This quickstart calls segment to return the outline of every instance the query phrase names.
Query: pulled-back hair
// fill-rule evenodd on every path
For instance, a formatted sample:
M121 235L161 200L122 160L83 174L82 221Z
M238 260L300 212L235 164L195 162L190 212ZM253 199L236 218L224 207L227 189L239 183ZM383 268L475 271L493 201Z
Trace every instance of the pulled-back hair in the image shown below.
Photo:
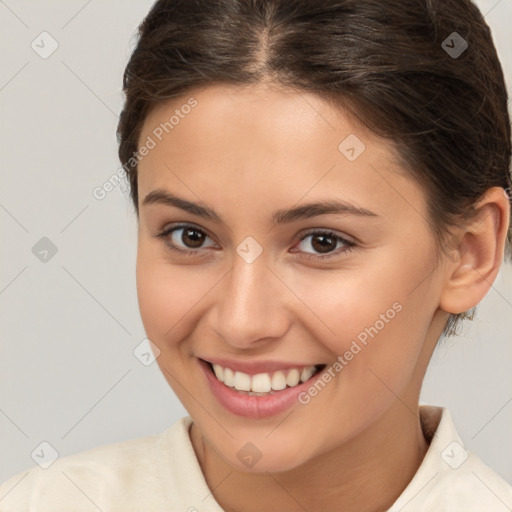
M438 255L450 247L450 227L463 227L474 213L475 205L487 189L498 185L512 195L512 180L510 171L511 135L507 93L503 73L489 29L477 7L469 0L258 0L157 0L139 27L137 44L126 67L123 80L125 102L118 125L119 157L129 179L134 207L138 215L137 153L141 128L150 109L161 102L190 93L196 88L218 83L244 86L268 81L302 91L317 93L324 100L349 110L370 130L395 144L404 171L423 188L428 202L428 221L436 240ZM458 334L455 329L463 318L473 318L475 307L468 312L450 315L442 335ZM512 222L507 235L505 251L506 261L512 257Z

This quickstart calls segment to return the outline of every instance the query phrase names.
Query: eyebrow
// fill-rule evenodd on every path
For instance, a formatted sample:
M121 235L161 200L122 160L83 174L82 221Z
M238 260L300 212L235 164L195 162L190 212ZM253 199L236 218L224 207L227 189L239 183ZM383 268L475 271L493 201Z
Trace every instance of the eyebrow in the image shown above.
M353 215L369 217L379 217L381 216L367 209L358 207L343 201L332 199L314 202L290 209L280 209L275 211L272 216L272 220L274 224L283 224L327 214L336 214ZM184 199L176 196L162 189L156 189L145 196L142 205L161 204L178 208L192 214L218 223L225 224L224 219L211 208Z

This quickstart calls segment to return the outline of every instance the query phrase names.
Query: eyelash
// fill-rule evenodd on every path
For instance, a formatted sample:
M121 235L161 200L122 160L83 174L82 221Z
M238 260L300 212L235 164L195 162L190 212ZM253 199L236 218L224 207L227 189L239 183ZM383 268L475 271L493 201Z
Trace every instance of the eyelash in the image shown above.
M321 235L330 237L342 242L345 246L344 250L327 254L314 254L310 253L306 256L301 256L307 260L314 259L322 260L343 254L344 255L356 249L356 244L338 235L334 232L329 230L311 230L303 235L299 240L299 243L309 236L314 235ZM163 240L166 244L168 248L183 255L190 256L197 255L201 249L195 250L184 250L169 242L166 238L175 231L184 228L189 228L208 236L204 231L191 224L180 224L167 229L156 235L156 238Z

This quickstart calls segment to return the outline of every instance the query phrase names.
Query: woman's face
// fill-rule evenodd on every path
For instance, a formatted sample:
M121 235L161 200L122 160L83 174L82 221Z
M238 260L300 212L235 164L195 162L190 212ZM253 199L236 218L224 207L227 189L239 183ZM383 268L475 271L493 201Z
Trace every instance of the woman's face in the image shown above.
M268 87L238 88L220 84L200 89L167 105L161 104L147 115L139 141L139 223L137 282L141 315L148 338L159 348L158 365L211 448L232 466L245 471L279 471L290 469L336 447L349 443L385 417L409 407L414 413L425 368L448 314L439 308L443 268L436 266L434 240L427 222L426 203L422 190L399 170L391 146L313 94ZM226 384L218 381L206 360L236 372L222 371ZM310 377L302 368L325 365L320 373ZM266 394L249 396L249 388ZM336 211L335 202L350 207ZM306 382L295 386L301 375Z

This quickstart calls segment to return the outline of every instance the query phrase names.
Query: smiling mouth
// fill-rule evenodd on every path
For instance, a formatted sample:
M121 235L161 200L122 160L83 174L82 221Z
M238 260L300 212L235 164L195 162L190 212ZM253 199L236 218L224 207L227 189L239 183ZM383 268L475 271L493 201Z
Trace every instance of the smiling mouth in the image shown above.
M274 394L286 389L295 387L313 378L321 372L326 366L326 364L321 364L304 367L299 367L265 373L249 374L203 360L206 363L216 379L228 387L243 394L253 396L265 396Z

